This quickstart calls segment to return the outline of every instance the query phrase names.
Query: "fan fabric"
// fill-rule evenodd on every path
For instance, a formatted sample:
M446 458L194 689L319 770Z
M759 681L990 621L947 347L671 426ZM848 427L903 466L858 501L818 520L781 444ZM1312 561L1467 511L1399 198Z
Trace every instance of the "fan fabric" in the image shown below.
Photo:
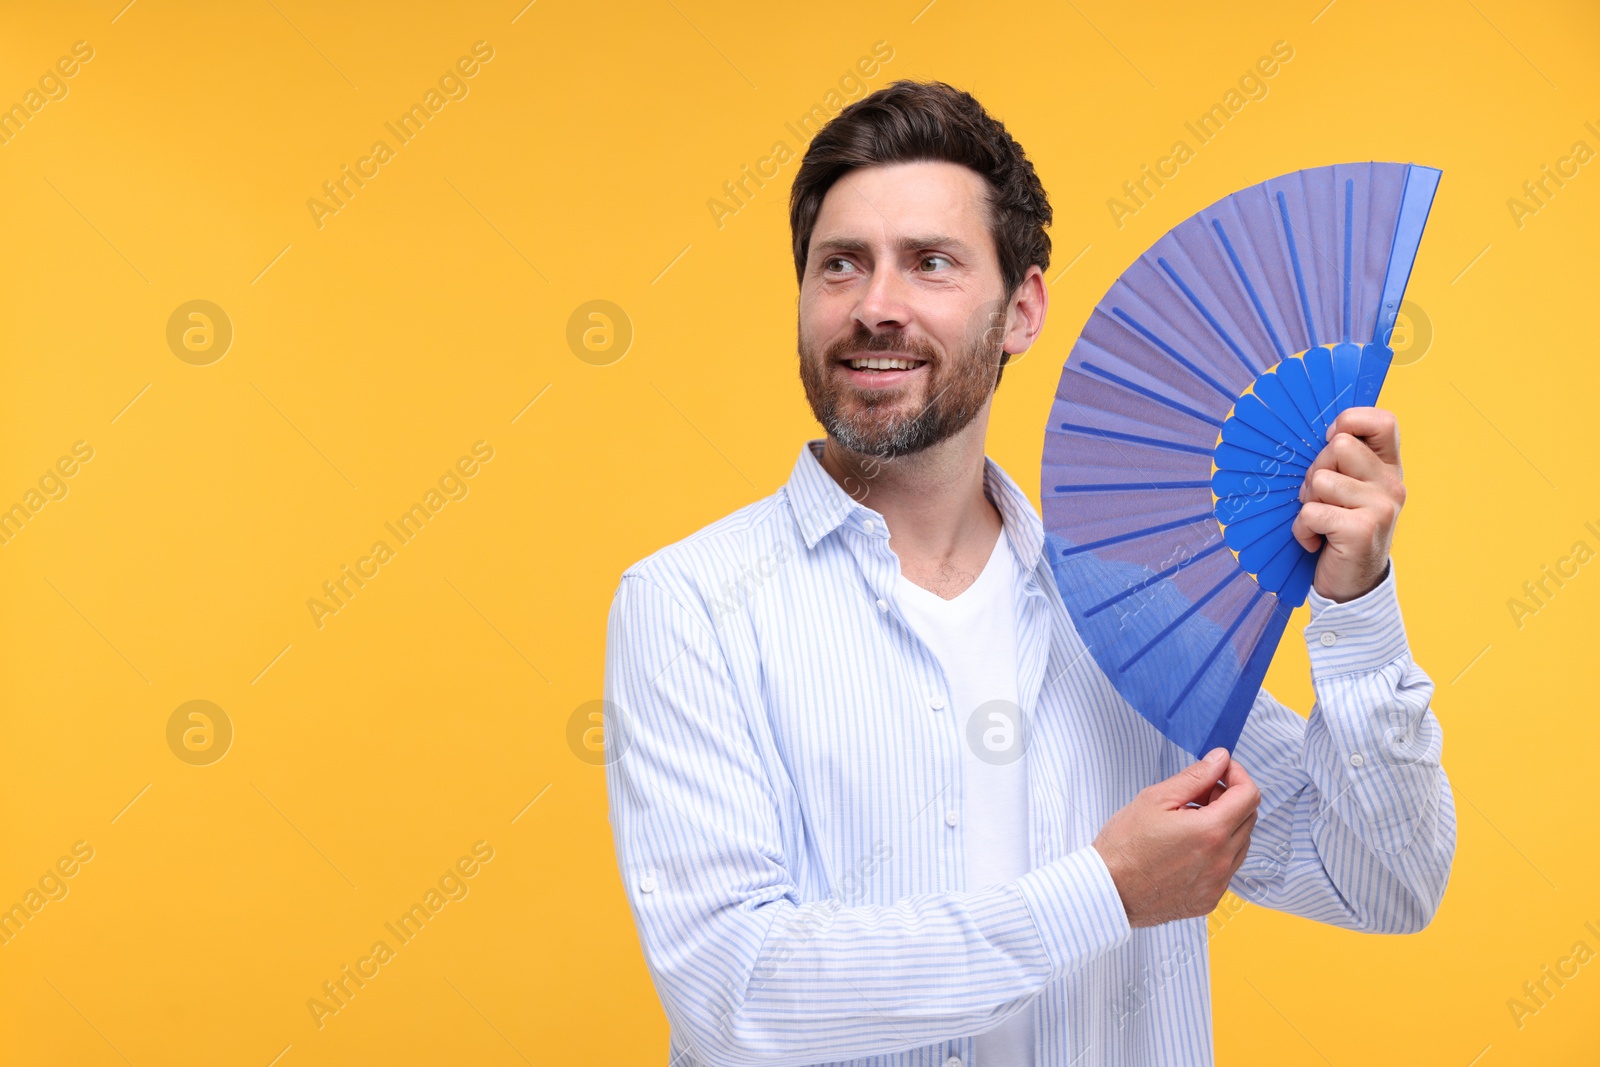
M1306 552L1290 533L1305 472L1326 442L1326 429L1342 409L1375 404L1392 357L1389 342L1440 175L1437 169L1408 164L1367 162L1300 170L1232 194L1172 228L1119 277L1094 310L1065 363L1046 431L1040 487L1048 555L1063 599L1091 654L1127 702L1172 741L1195 756L1236 742L1294 607L1305 602L1320 551Z

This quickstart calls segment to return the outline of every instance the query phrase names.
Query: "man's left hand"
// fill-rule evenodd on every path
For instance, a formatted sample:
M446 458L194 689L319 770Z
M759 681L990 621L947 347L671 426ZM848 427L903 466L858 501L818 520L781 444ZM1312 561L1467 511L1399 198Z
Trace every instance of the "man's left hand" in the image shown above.
M1406 496L1400 459L1398 423L1393 413L1376 407L1355 407L1341 412L1327 431L1328 442L1308 470L1300 494L1302 506L1292 526L1293 536L1309 552L1323 545L1312 584L1319 594L1338 603L1352 600L1375 588L1386 577L1394 528Z

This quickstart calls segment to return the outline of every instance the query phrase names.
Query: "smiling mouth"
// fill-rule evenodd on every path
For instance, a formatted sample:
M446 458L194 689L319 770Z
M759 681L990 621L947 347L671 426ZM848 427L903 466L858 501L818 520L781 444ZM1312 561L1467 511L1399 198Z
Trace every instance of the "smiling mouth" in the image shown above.
M925 360L906 357L875 356L845 358L838 362L850 369L870 373L879 373L912 370L925 364Z

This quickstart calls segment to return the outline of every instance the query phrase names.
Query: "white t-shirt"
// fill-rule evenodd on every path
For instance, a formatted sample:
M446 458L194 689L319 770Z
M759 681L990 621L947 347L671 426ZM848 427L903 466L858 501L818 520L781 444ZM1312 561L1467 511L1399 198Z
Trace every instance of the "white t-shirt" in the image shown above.
M968 892L1013 880L1031 869L1028 841L1028 778L1024 727L1018 705L1017 624L1013 582L1017 563L1003 528L987 563L975 582L952 600L944 599L897 574L896 599L909 624L942 664L951 690L944 714L955 714L954 725L960 734L964 785L965 865ZM976 1039L975 1062L982 1067L1031 1067L1036 1006L1032 1004Z

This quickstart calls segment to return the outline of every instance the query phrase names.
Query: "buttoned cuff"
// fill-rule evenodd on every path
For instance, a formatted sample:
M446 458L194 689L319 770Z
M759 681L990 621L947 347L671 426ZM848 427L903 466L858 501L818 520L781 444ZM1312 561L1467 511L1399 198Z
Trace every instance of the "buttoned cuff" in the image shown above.
M1393 661L1409 649L1395 587L1395 568L1391 559L1385 577L1376 587L1359 597L1340 603L1320 595L1313 587L1308 594L1311 619L1304 632L1314 677L1327 677L1375 670Z
M1131 936L1131 927L1115 883L1098 850L1089 845L1020 876L1014 884L1025 899L1057 974L1070 973Z

